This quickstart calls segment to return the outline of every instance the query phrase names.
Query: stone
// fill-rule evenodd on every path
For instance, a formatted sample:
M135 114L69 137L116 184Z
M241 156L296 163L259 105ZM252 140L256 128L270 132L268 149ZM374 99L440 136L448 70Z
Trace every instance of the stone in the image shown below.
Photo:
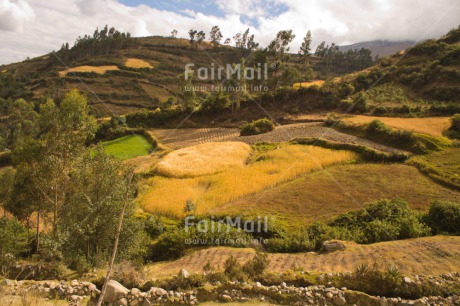
M232 300L231 296L226 294L223 294L221 298L222 298L223 301L228 302Z
M323 251L327 253L337 251L342 251L346 249L346 246L341 242L336 240L332 240L330 241L326 241L324 242L322 247Z
M332 299L333 295L331 292L327 292L325 296L327 297L325 298Z
M141 291L137 288L132 288L130 292L131 295L135 297L138 297L140 295Z
M71 286L75 287L79 285L79 284L78 280L72 280L70 284Z
M333 298L332 302L334 305L338 305L341 306L346 304L346 299L343 297L342 297L337 296Z
M168 295L167 291L161 288L153 287L151 287L149 291L151 293L157 296L166 296Z
M110 280L107 285L106 292L104 296L104 302L111 303L115 303L122 297L127 294L128 294L129 290L118 282L114 280Z
M188 279L190 276L189 272L187 270L183 269L181 269L178 276L183 278Z
M404 277L403 281L404 279L404 283L409 284L413 283L412 282L412 280L408 277Z
M128 304L128 302L126 298L122 298L118 300L117 305L123 306L127 306Z

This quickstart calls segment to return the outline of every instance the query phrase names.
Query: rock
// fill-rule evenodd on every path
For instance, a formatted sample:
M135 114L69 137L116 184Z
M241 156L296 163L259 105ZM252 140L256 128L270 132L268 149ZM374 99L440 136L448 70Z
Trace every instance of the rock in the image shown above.
M79 285L79 284L78 280L72 280L70 284L71 286L75 287Z
M231 296L226 294L223 294L221 297L224 302L228 302L232 300Z
M331 252L337 251L341 251L346 249L346 246L341 242L336 240L332 240L330 241L326 241L324 242L322 247L323 251L328 253Z
M404 283L409 284L413 283L412 282L412 280L408 277L404 277L403 281L404 279Z
M122 299L118 300L117 305L123 306L127 306L128 304L128 302L126 298L120 298Z
M339 305L339 306L347 304L346 303L346 299L343 297L341 297L337 296L333 298L332 303L335 305Z
M105 292L104 298L104 302L111 303L115 303L122 297L127 294L128 294L129 290L118 282L114 280L110 280L107 285L106 294Z
M150 287L152 288L149 290L150 293L155 295L158 296L164 296L168 295L167 291L161 288L154 287Z
M349 291L344 292L346 301L350 304L362 305L371 306L380 306L380 299L376 297L371 296L361 292L349 290Z
M190 276L189 272L187 270L183 269L180 270L182 271L180 271L178 276L183 278L188 279Z
M325 298L332 299L333 295L331 292L327 292L325 296L327 297Z
M130 292L130 294L134 296L134 297L138 297L140 295L141 291L137 288L132 288Z

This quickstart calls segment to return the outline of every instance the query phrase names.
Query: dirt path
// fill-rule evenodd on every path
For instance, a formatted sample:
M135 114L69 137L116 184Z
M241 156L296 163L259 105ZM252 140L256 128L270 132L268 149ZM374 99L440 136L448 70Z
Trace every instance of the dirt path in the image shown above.
M326 254L308 253L286 254L269 254L270 263L268 270L275 272L283 272L294 267L302 268L307 271L322 272L343 272L352 271L362 264L372 264L377 263L382 267L392 266L397 268L404 274L409 276L420 275L437 275L450 272L456 272L460 271L458 263L460 259L460 237L452 236L437 236L430 237L377 243L369 245L361 245L351 242L345 242L347 250ZM192 273L203 273L202 267L208 263L217 270L223 270L224 262L232 255L244 262L252 257L255 252L253 249L245 249L222 247L215 247L196 251L182 258L175 261L155 263L147 267L147 273L158 278L175 275L183 268Z
M152 129L153 134L159 138L162 143L171 148L177 149L194 145L206 142L219 141L240 141L252 145L258 142L281 142L303 137L315 137L337 142L354 144L367 146L385 152L395 152L408 153L403 151L387 146L376 143L372 141L351 135L339 132L331 128L323 126L322 123L298 123L279 126L273 131L261 135L243 136L239 136L239 130L236 128L199 128L195 129L191 128L187 129Z

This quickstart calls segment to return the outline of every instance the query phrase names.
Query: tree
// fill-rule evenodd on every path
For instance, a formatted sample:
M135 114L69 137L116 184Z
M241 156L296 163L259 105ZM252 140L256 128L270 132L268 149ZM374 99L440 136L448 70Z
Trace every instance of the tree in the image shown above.
M292 41L295 37L295 36L292 32L292 30L283 30L278 32L276 38L269 44L268 49L269 53L271 53L273 57L277 57L278 59L283 60L285 53L289 51L289 47L288 46Z
M3 210L3 218L7 217L6 216L6 203L9 202L13 191L14 183L15 170L11 167L9 167L0 172L0 204Z
M190 38L189 42L190 40L190 45L193 47L195 47L195 38L197 34L198 31L193 29L190 29L188 33L189 33Z
M65 202L70 180L70 173L75 159L84 151L87 141L93 138L96 126L95 119L88 115L88 111L86 98L75 89L64 96L65 97L58 108L51 99L41 106L39 122L40 137L36 140L30 138L23 142L15 152L15 162L21 170L17 187L26 187L22 192L16 188L19 198L34 195L30 204L31 208L38 212L38 219L42 211L51 211L53 215L53 234L57 233L59 214Z
M229 45L231 42L231 38L226 38L224 42L224 45Z
M219 44L222 38L223 37L219 27L216 25L217 26L213 26L210 33L210 40L214 46L215 47L217 47Z
M196 41L198 45L198 46L205 40L206 34L205 35L204 31L199 31L196 35Z
M6 254L11 254L15 256L19 255L27 251L28 245L28 237L27 230L16 218L10 219L2 218L0 221L0 257L2 257Z
M300 48L299 54L302 62L306 62L307 61L310 54L311 48L311 43L312 39L311 36L311 31L308 31L306 35L303 40L302 44Z
M171 31L171 36L172 38L176 38L178 33L179 32L175 29Z
M89 261L104 260L108 258L111 252L114 241L114 234L117 230L117 225L120 214L125 203L124 224L120 237L120 250L119 257L124 258L130 258L142 254L145 245L143 228L143 224L134 217L134 205L132 201L134 193L133 185L126 179L131 173L130 169L123 167L121 163L105 153L103 148L99 146L92 151L87 150L84 155L75 162L65 204L61 211L59 231L63 243L62 248L65 258L71 259L79 255L83 256Z

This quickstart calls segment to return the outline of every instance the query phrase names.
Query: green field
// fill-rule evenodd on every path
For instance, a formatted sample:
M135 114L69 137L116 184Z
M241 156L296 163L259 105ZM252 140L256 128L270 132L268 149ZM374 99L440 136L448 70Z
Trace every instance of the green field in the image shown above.
M110 141L102 143L103 146L106 153L113 156L118 159L123 160L133 158L139 156L148 155L153 150L153 146L142 136L138 135L129 135L131 136L126 136Z

